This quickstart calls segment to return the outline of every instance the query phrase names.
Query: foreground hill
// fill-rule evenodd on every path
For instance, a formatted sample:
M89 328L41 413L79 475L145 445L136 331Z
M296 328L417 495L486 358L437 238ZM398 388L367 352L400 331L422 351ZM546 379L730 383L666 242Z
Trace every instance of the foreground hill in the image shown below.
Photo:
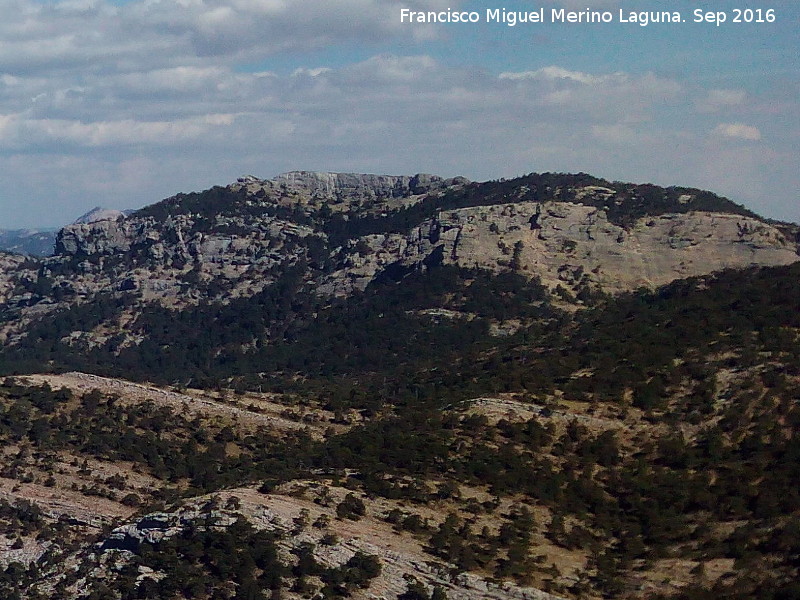
M9 378L0 390L0 432L6 457L2 481L7 548L4 598L175 598L248 597L524 598L791 598L797 596L800 518L797 390L800 382L798 265L719 274L627 296L518 336L502 338L494 347L458 361L442 360L421 372L385 369L379 381L353 374L348 391L310 379L290 394L162 389L77 373Z

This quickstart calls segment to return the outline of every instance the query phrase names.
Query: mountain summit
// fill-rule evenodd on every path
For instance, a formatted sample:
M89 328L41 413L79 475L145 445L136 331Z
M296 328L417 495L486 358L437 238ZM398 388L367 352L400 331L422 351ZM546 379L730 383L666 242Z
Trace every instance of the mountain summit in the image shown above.
M181 194L136 212L124 220L108 220L65 228L58 236L56 261L93 257L92 275L101 277L109 271L99 268L100 261L129 262L140 270L134 273L115 264L113 281L131 281L148 297L169 297L171 302L188 301L196 291L182 282L189 273L227 293L248 294L270 278L267 272L279 263L305 258L320 294L345 295L365 287L378 276L435 261L496 272L511 269L539 279L551 289L561 286L615 292L664 284L675 279L754 264L787 264L797 259L797 248L790 229L772 224L725 199L697 190L613 183L583 175L533 175L510 181L472 183L463 178L443 179L432 175L386 176L295 171L267 180L245 177L231 185L191 194ZM158 270L157 283L150 275Z
M91 210L76 219L72 224L87 224L99 221L114 220L124 216L133 211L127 211L125 212L113 209L104 208L97 206Z

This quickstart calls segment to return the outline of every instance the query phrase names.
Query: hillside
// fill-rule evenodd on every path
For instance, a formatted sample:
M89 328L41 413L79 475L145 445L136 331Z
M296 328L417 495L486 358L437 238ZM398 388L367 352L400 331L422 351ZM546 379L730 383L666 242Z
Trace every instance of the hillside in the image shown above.
M0 356L5 372L41 369L41 365L174 382L177 378L223 379L255 372L293 369L303 353L296 348L321 321L346 328L384 312L387 296L399 295L394 305L403 328L426 329L432 319L436 328L475 340L486 333L508 333L547 315L554 301L563 309L588 306L602 297L730 268L793 263L798 258L795 226L769 223L726 199L698 190L613 183L585 175L536 174L509 181L471 183L462 178L446 180L430 175L402 177L296 172L265 181L248 176L227 187L175 196L127 216L68 226L59 233L53 258L21 261L0 271L0 336L7 348ZM393 352L417 354L403 340L385 340L406 347ZM386 336L380 323L372 323L373 334ZM451 346L459 353L465 340L453 339ZM494 300L499 293L507 300L499 307Z
M800 374L797 275L798 266L726 274L710 279L676 283L653 294L637 294L580 314L554 347L550 338L501 345L470 369L439 364L387 394L376 389L380 403L369 402L369 384L342 395L312 387L286 395L189 390L171 391L79 374L17 378L2 389L8 489L11 541L35 558L46 544L44 558L16 587L58 598L79 597L78 590L115 590L127 599L144 585L158 599L170 589L214 589L223 584L213 554L186 554L196 536L236 535L237 557L259 530L276 536L285 598L303 597L296 589L321 590L337 577L324 571L341 567L360 551L383 565L368 589L396 598L412 586L403 576L410 574L432 594L437 585L447 598L532 598L538 588L566 598L704 597L704 589L718 598L778 598L796 595L800 499L795 486L798 462L796 396ZM232 580L267 585L256 569ZM547 373L550 347L563 358L555 372ZM707 316L690 339L683 328ZM620 343L598 353L613 331ZM326 597L362 593L346 586ZM216 526L188 527L210 517ZM20 503L34 499L42 514ZM149 540L146 551L133 539ZM167 548L178 554L165 563ZM65 564L75 571L63 580ZM314 561L299 558L311 550Z
M800 274L794 225L770 223L707 191L613 183L584 175L547 174L480 184L431 176L397 177L299 172L171 198L126 217L67 227L59 233L56 256L41 260L3 254L0 437L5 458L0 480L0 522L6 535L0 547L0 597L17 599L256 598L528 599L661 598L783 599L800 596L798 394L800 379Z

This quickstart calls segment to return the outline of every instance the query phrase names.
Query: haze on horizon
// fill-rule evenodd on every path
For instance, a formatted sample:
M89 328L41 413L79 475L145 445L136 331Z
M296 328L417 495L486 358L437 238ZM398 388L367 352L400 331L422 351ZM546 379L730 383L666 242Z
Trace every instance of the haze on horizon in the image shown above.
M263 178L294 169L397 174L424 172L481 180L511 177L534 171L587 172L606 179L706 188L743 204L767 217L800 222L800 50L797 32L800 8L788 0L771 2L777 17L773 24L553 25L401 25L399 8L484 10L490 4L460 0L129 0L0 0L4 18L0 35L0 228L60 226L97 205L118 209L137 208L173 194L225 184L248 172ZM584 10L586 3L563 1L490 3L508 10L530 10L539 6ZM591 9L618 11L619 1L594 0ZM708 10L731 10L739 4L724 0L708 2ZM696 5L678 0L668 7L690 16ZM624 8L659 11L661 3L652 0Z

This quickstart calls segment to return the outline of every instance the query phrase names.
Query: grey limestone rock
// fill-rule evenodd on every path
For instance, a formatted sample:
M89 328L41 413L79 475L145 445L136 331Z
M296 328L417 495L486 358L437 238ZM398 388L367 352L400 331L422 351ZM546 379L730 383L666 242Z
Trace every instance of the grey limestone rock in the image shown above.
M419 174L412 176L396 176L365 174L317 172L313 171L292 171L275 176L273 183L295 189L305 190L313 194L319 194L330 197L345 195L384 197L394 197L412 194L421 194L452 185L462 185L469 181L464 178L444 179L438 176L429 174Z

